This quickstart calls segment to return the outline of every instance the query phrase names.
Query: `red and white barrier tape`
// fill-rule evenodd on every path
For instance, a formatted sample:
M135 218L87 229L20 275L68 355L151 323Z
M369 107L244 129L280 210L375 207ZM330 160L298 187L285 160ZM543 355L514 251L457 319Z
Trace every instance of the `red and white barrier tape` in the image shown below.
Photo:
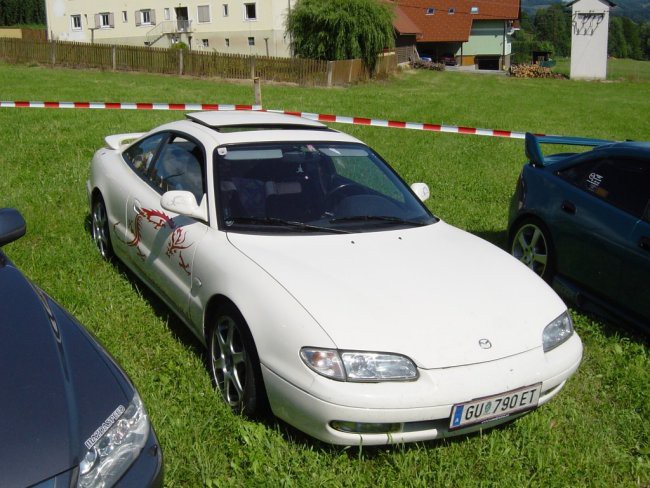
M501 130L474 128L458 126L431 124L426 123L408 122L343 116L276 110L264 110L268 112L279 113L298 116L305 118L322 122L384 127L429 131L464 134L521 139L525 139L525 133Z
M125 110L163 110L186 111L228 111L239 110L243 111L260 110L263 108L258 105L236 105L214 104L184 104L162 103L123 103L101 102L65 102L21 101L0 101L0 108L48 108L71 109L102 109Z
M125 110L161 110L194 111L264 111L297 116L322 122L407 129L416 130L496 137L520 139L525 139L525 133L511 131L436 124L375 119L360 117L354 117L279 110L265 110L259 105L194 104L142 103L81 102L53 102L31 101L0 101L0 108L49 108L72 109L102 109Z

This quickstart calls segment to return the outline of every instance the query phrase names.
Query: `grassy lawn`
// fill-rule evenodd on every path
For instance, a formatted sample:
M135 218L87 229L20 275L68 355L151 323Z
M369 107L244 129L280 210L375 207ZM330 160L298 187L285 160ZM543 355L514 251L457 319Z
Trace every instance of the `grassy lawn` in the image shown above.
M171 313L126 270L101 260L85 227L89 212L84 188L91 157L107 134L144 131L164 122L181 118L182 113L127 111L0 109L0 207L17 207L28 221L28 235L4 249L23 271L82 321L118 360L139 388L163 446L167 486L492 486L650 486L650 359L647 344L636 336L574 311L575 326L586 347L582 365L561 394L547 405L505 427L454 440L383 448L341 449L314 442L280 422L255 423L231 414L213 390L197 343ZM530 80L454 73L418 72L403 74L393 80L341 89L313 89L274 85L263 87L264 107L269 108L603 138L649 140L650 82L593 83L562 80ZM434 213L447 221L500 245L504 243L508 203L524 158L523 141L473 136L339 125L335 128L356 135L379 151L408 182L425 181L433 196L427 203ZM61 70L0 64L0 100L252 103L251 85L139 74Z
M607 79L613 81L649 82L650 82L650 62L646 61L638 61L630 59L626 59L608 58L607 75ZM553 71L569 76L570 74L570 58L558 58L556 66Z

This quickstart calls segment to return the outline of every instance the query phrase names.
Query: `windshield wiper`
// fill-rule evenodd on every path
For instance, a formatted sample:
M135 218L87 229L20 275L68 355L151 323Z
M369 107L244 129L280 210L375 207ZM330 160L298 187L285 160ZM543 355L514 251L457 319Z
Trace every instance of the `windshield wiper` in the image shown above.
M417 221L399 218L399 217L388 216L368 215L361 215L357 216L350 216L334 218L329 220L330 223L345 222L373 221L380 221L418 226L428 225L428 222Z
M286 220L278 218L266 217L232 217L226 221L226 225L232 225L232 223L268 225L277 226L286 226L299 229L305 231L314 231L332 233L351 233L345 230L319 226L308 224L303 222Z

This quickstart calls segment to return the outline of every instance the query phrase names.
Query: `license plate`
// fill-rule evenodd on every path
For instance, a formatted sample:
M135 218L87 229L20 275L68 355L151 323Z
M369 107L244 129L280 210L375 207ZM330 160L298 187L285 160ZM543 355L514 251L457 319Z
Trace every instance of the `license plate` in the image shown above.
M541 383L518 389L492 396L476 399L463 403L454 405L452 409L450 425L450 430L466 427L474 424L481 423L494 419L504 417L514 413L531 409L536 407L539 400L541 389Z

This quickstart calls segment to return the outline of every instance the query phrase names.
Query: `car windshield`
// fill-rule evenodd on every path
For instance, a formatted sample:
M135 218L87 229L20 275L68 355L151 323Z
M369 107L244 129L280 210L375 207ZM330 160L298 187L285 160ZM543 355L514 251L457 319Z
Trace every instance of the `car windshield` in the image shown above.
M362 144L317 142L284 142L221 146L215 150L216 182L220 221L228 231L283 232L358 232L427 225L438 221L388 165L368 147Z

